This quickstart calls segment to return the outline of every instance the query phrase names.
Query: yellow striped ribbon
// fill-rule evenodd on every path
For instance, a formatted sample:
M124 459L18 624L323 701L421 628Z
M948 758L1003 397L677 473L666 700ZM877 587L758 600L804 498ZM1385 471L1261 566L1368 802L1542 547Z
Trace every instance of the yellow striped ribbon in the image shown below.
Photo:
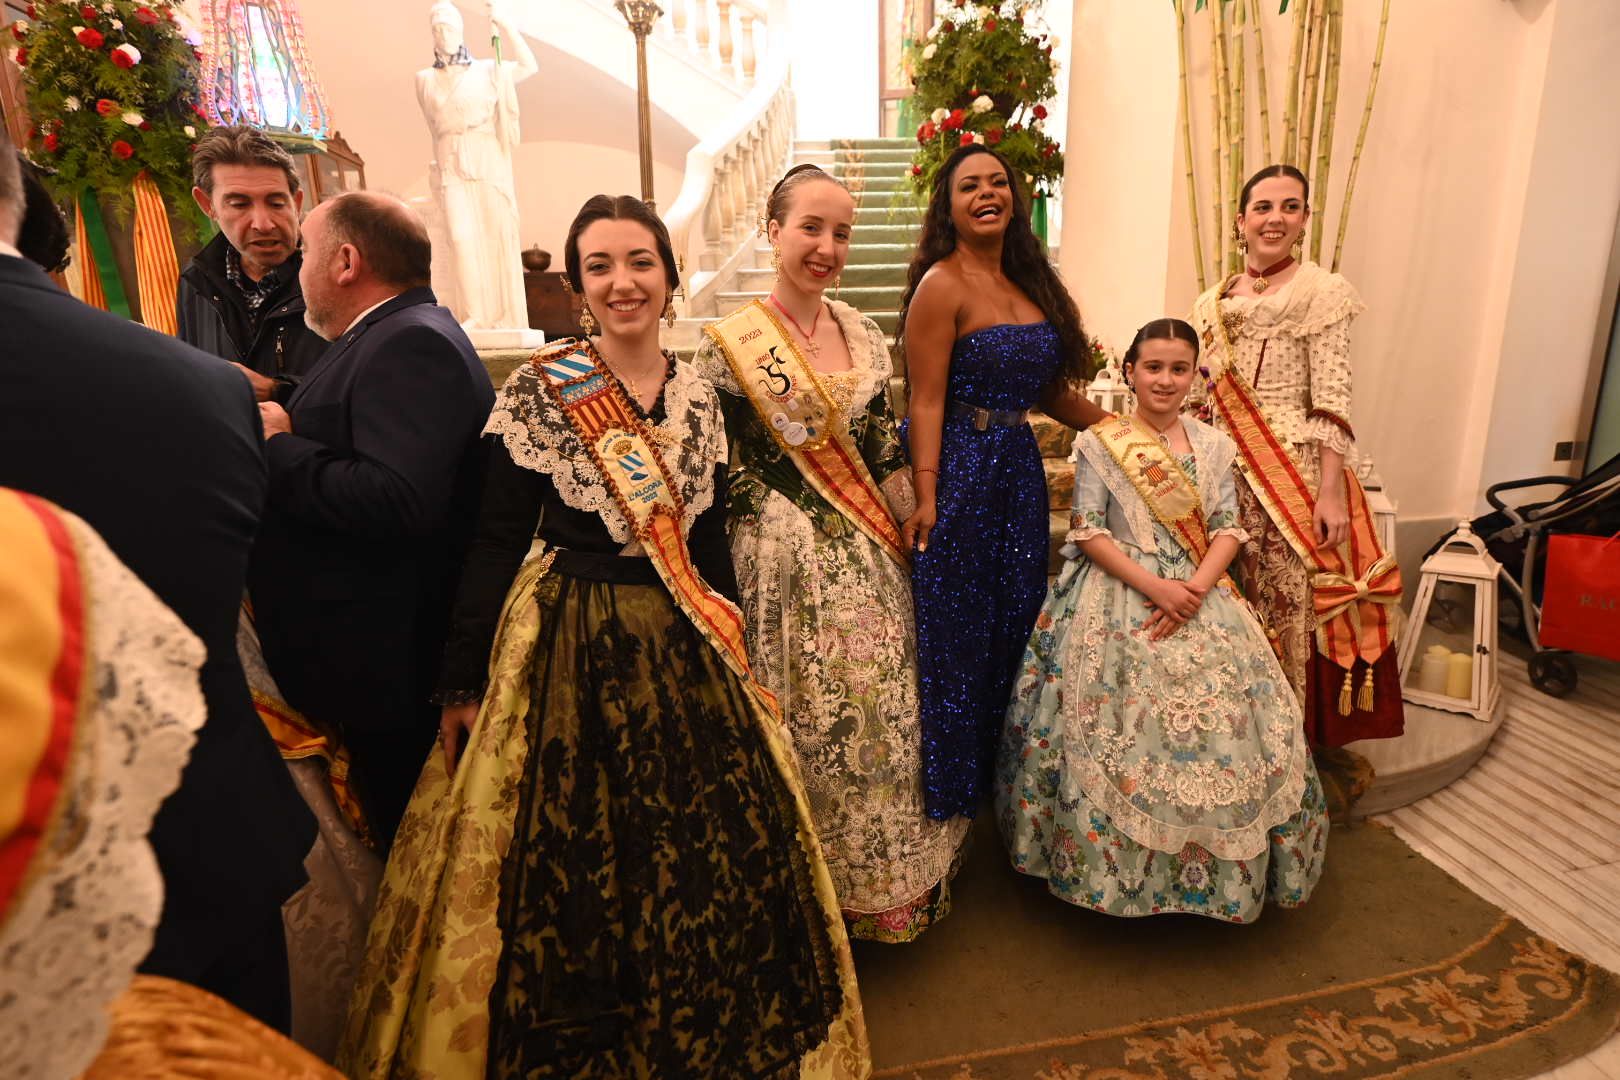
M77 262L81 270L82 293L79 298L86 304L107 311L108 305L91 243L81 200L75 200L75 241L77 249Z
M133 235L137 280L142 322L148 327L170 335L177 334L176 307L179 268L165 205L155 182L143 170L133 181L135 208Z

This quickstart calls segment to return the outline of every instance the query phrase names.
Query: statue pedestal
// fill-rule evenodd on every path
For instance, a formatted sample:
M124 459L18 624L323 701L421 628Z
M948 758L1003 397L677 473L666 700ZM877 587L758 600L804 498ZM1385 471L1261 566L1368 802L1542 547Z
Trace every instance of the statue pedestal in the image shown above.
M545 343L545 334L541 331L529 328L501 328L499 329L470 329L466 331L475 349L482 353L518 349L537 349Z

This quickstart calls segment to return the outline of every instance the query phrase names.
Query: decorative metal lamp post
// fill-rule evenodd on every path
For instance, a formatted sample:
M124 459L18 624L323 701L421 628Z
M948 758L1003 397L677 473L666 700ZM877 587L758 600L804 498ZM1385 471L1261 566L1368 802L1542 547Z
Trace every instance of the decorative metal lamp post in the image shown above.
M1404 701L1471 716L1486 723L1493 718L1501 696L1497 667L1497 577L1501 567L1465 520L1435 553L1424 562L1408 628L1400 646L1399 663Z
M655 22L664 12L653 0L616 0L615 7L626 20L636 40L637 57L638 109L638 125L642 199L650 208L654 206L652 155L650 127L650 104L646 52L646 40Z

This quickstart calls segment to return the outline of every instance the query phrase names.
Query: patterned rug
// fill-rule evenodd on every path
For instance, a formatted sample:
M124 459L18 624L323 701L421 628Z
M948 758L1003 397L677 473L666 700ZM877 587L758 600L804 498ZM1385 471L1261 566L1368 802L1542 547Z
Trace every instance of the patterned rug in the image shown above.
M1243 928L1187 916L1121 920L1069 907L1006 868L994 830L982 819L957 887L953 914L913 946L857 946L856 956L879 1077L942 1080L1356 1080L1377 1077L1498 1079L1536 1076L1601 1044L1620 1023L1620 977L1562 950L1471 893L1379 825L1338 830L1330 841L1328 870L1310 904L1296 911L1269 910L1258 923Z

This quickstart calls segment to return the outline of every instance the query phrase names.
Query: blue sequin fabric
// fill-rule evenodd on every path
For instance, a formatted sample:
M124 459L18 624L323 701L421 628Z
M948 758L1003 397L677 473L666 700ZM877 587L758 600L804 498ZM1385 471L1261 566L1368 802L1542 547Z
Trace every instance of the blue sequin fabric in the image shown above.
M918 637L925 809L935 819L975 814L993 760L1015 673L1046 592L1048 555L1048 500L1041 455L1029 425L993 426L977 431L971 418L946 414L944 422L936 494L937 519L925 552L915 554L912 577ZM1031 409L1058 371L1061 361L1060 338L1049 323L995 325L963 336L954 344L948 378L947 400L1001 411Z

